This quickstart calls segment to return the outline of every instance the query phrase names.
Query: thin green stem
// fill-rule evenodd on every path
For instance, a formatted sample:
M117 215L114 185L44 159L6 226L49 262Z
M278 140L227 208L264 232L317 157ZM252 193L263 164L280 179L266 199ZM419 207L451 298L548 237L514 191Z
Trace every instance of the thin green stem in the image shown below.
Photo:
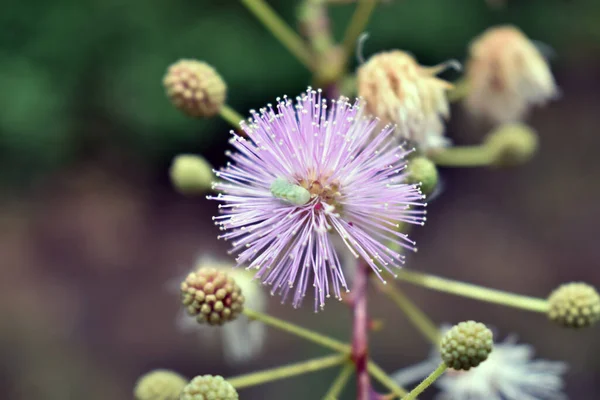
M245 308L243 312L248 318L256 320L278 329L282 330L327 348L347 354L351 349L349 345L308 329L301 327L280 319L252 310Z
M313 49L317 55L321 55L331 50L335 43L331 31L325 0L304 0L299 7L298 19L302 27L301 31L305 34Z
M378 288L392 300L407 316L413 324L434 346L438 346L441 339L440 331L427 315L421 310L404 294L402 290L393 283L384 284L378 279L376 279Z
M434 371L426 378L405 397L401 400L413 400L440 377L447 369L446 364L442 362L435 371Z
M348 355L344 354L337 354L328 356L278 367L234 377L226 379L234 388L239 389L263 384L265 383L300 375L343 364L344 362L348 361Z
M449 102L455 102L459 101L465 97L466 97L469 91L469 86L468 82L466 78L462 78L457 81L453 83L454 88L447 92L447 98Z
M244 5L257 17L273 35L277 39L302 63L311 71L313 67L311 54L305 43L299 35L283 21L283 19L263 0L241 0Z
M483 145L465 146L456 146L440 149L436 149L428 154L428 157L436 164L442 166L467 167L476 167L492 165L496 158L496 153L489 146Z
M402 269L396 272L398 278L416 285L422 286L431 289L478 300L541 313L546 313L549 308L547 301L543 299L520 295L461 282L408 270Z
M358 3L344 36L343 45L346 63L354 51L358 38L365 29L378 0L358 0Z
M240 122L244 119L240 114L230 107L228 105L224 104L221 108L219 112L221 117L222 118L236 129L240 129Z
M328 391L324 396L323 400L337 400L340 396L354 370L354 366L352 363L348 363L341 369L339 374L333 382Z
M402 397L407 395L408 391L400 386L375 363L373 361L369 361L367 365L367 369L370 375L374 378L394 394L398 397Z

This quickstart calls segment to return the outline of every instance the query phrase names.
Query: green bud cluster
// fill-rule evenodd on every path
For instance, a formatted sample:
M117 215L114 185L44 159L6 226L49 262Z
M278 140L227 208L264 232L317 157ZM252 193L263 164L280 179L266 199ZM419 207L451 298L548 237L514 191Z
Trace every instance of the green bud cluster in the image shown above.
M548 317L553 321L565 327L574 328L580 328L590 326L600 321L600 296L593 286L583 283L577 283L573 282L562 285L551 293L548 299L549 306Z
M167 370L155 370L146 374L139 378L134 389L134 396L135 400L179 400L181 392L187 383L187 379L175 372Z
M473 321L466 321L458 324L453 327L443 336L440 347L442 359L448 367L457 370L468 370L479 365L479 364L487 359L493 348L493 333L484 324Z
M190 381L181 394L180 400L238 400L239 398L238 394L234 387L221 376L204 375L202 376L197 376Z

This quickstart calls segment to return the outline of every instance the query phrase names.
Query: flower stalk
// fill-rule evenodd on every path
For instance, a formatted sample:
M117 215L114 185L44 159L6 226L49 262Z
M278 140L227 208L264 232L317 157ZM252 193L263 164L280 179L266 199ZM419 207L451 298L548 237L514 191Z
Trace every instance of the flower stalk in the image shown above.
M245 308L243 312L250 319L258 321L270 326L295 335L306 340L320 345L327 348L346 354L350 353L351 349L349 345L313 331L274 317L252 310Z
M466 78L462 78L457 81L453 83L453 88L447 92L447 98L449 102L457 102L461 100L467 96L469 91L469 86L468 82Z
M388 375L373 361L369 361L367 365L367 369L370 375L389 390L396 396L400 398L404 396L408 395L408 391L399 385Z
M311 54L305 43L299 35L285 23L279 15L263 0L241 0L244 5L257 17L273 35L277 39L304 65L311 71L313 67Z
M443 292L478 300L540 313L547 313L549 308L547 301L543 299L520 295L467 283L452 280L440 277L403 269L397 271L397 278L416 285Z
M354 370L354 367L352 363L349 363L341 368L340 372L325 395L323 400L335 400L339 398L341 394L352 374Z
M418 308L403 292L402 290L392 283L384 284L378 280L377 285L380 291L390 298L406 315L412 324L435 346L439 345L441 338L439 330L436 326L423 311Z
M442 362L437 368L406 396L401 400L413 400L438 379L447 369L446 364Z
M360 35L362 34L366 27L378 0L358 0L357 6L345 33L343 43L344 54L346 63L355 50L357 41Z
M327 356L265 370L247 374L226 379L234 388L239 389L259 385L270 382L304 374L340 365L348 360L348 355L342 354L336 354Z
M428 156L434 163L441 166L454 167L478 167L491 165L495 161L496 151L485 144L480 145L466 146L456 146L440 149L436 149L430 152Z
M228 123L238 131L240 127L240 122L245 119L239 113L232 108L226 104L221 106L219 111L219 115Z

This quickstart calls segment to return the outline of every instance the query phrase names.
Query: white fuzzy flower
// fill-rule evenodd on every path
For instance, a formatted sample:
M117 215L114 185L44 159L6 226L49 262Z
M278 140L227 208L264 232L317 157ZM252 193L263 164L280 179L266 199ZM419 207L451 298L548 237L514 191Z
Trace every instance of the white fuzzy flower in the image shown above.
M245 315L241 315L236 319L218 327L198 323L195 318L187 314L183 308L177 315L176 324L182 332L194 332L199 334L203 344L206 339L217 335L221 336L223 351L226 362L236 364L248 361L260 353L264 344L266 336L266 329L264 324L249 320ZM242 268L234 268L234 264L214 259L208 256L203 256L197 262L194 269L205 267L222 268L231 276L240 287L245 299L244 306L255 311L265 312L267 305L267 298L259 282L253 281L253 273L247 271ZM181 279L178 279L169 285L169 289L178 294Z
M474 40L470 47L470 57L467 63L466 76L469 83L469 91L465 101L466 108L474 115L484 117L495 123L515 122L522 120L533 106L540 106L557 97L558 91L547 61L538 47L517 28L512 26L499 26L490 28Z
M435 384L441 390L436 399L441 400L551 400L566 399L566 395L562 392L564 384L562 375L567 371L567 365L563 362L540 360L533 360L534 350L532 346L525 344L517 344L515 337L511 336L501 343L497 343L486 361L468 371L460 371L448 370ZM429 359L417 365L401 370L394 375L394 379L399 383L404 385L424 378L440 364L440 354L436 352Z

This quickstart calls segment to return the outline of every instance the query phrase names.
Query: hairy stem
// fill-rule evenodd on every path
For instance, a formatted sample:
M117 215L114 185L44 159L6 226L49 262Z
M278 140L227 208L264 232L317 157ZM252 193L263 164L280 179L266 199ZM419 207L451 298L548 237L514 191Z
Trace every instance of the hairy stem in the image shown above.
M392 283L384 284L379 280L376 281L377 285L381 292L387 295L407 316L413 324L436 348L440 344L441 336L439 330L426 314L421 310L404 294L402 290Z
M283 379L308 373L342 364L348 360L348 355L342 354L336 354L328 356L309 360L256 372L226 379L230 384L237 389L258 385L277 380Z
M413 400L434 382L447 370L447 366L442 362L435 371L434 371L405 397L401 400Z
M525 296L488 288L417 272L403 269L397 271L397 278L424 287L435 290L478 300L522 309L535 312L546 313L549 308L547 301L543 299Z
M241 0L244 5L257 17L273 35L276 38L302 63L309 69L312 70L313 66L311 54L305 43L299 35L283 21L279 15L263 0Z
M355 365L357 377L357 400L369 400L370 386L370 379L367 368L368 358L368 322L367 299L368 276L371 269L362 259L358 266L354 281L353 294L353 311L352 358Z
M243 312L248 318L259 321L270 326L295 335L299 337L333 350L347 354L350 353L350 346L340 341L333 339L321 334L299 326L259 312L245 308Z
M333 382L330 388L322 400L335 400L339 398L343 390L352 374L354 370L354 364L348 363L341 369L339 374Z

